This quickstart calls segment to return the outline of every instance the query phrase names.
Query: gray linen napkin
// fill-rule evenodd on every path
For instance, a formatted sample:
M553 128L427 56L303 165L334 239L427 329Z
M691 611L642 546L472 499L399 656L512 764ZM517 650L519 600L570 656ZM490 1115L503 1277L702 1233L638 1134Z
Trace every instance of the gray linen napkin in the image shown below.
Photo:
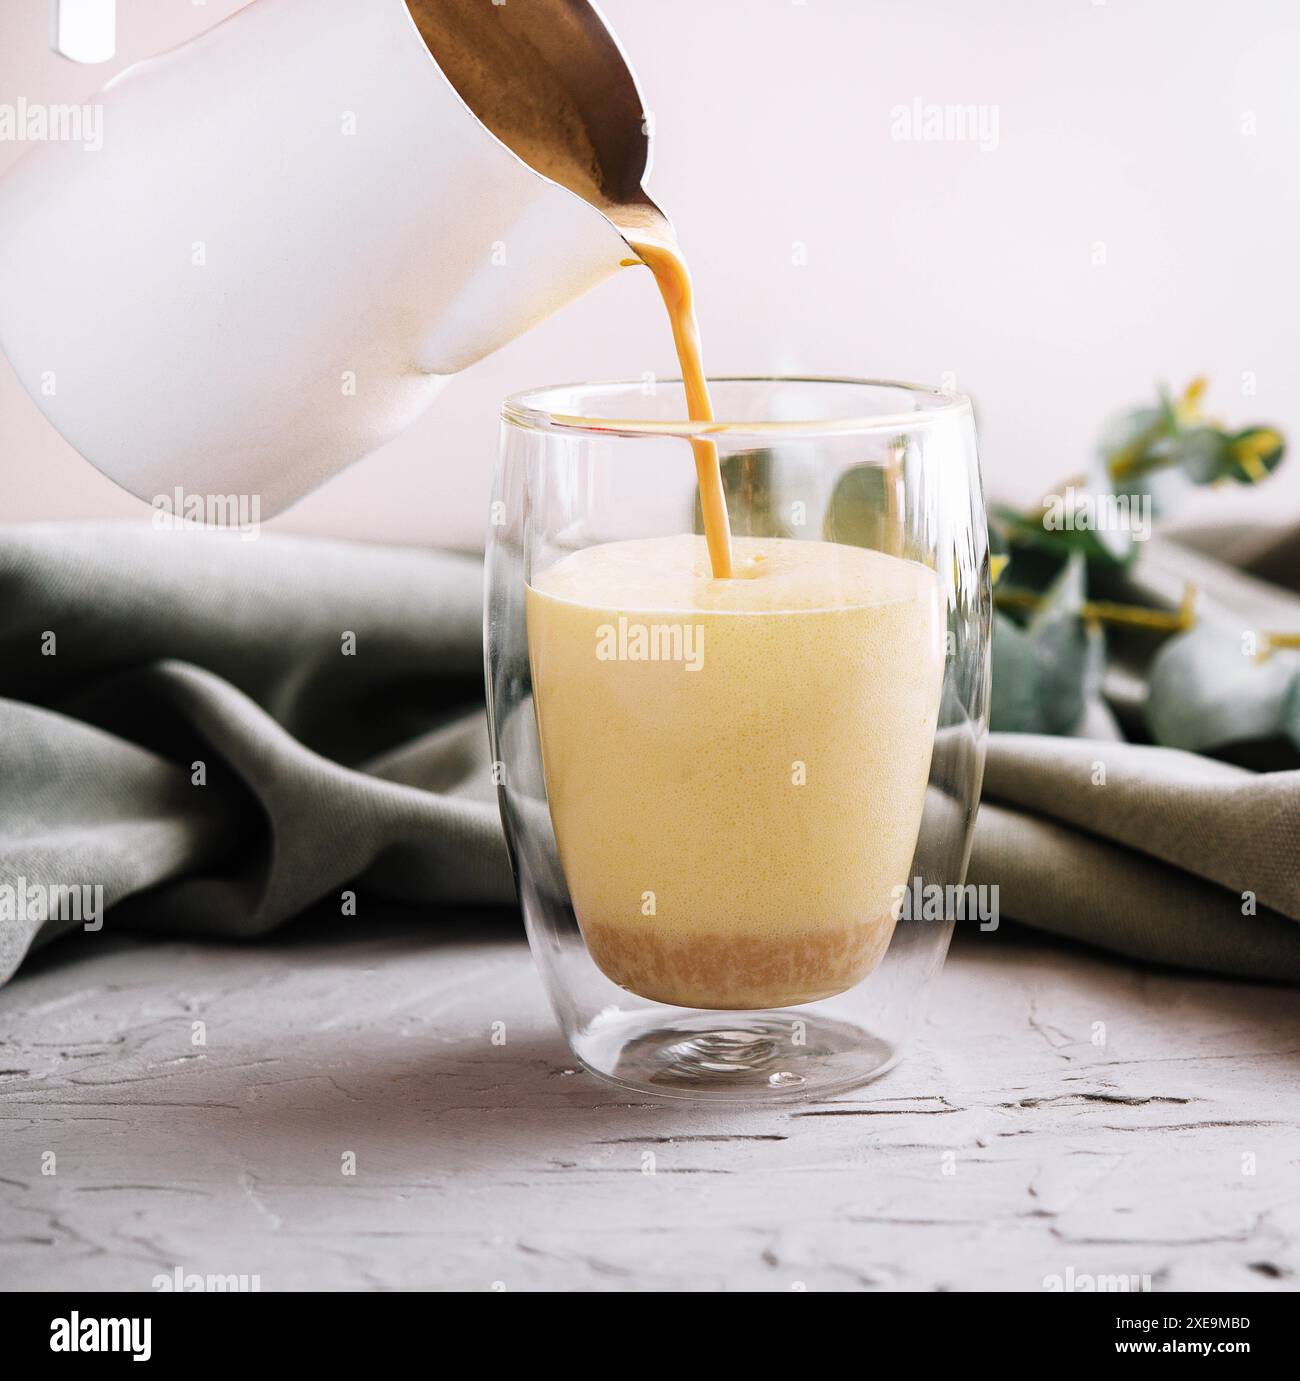
M79 924L4 915L4 887L102 886L108 929L120 925L181 933L256 937L319 901L359 889L406 901L505 903L514 896L490 778L482 710L481 562L469 558L333 542L120 526L0 528L0 962L0 981L10 975L30 945Z
M509 902L514 896L493 793L481 703L481 562L465 557L308 539L112 526L25 526L0 530L0 981L11 975L31 946L82 923L5 911L20 887L102 885L107 926L254 938L318 903L346 911L352 891L426 904ZM1237 975L1300 982L1300 771L1254 773L1203 757L1115 741L993 735L969 881L1000 886L1001 915L1136 957ZM1106 785L1093 785L1097 760L1106 763Z

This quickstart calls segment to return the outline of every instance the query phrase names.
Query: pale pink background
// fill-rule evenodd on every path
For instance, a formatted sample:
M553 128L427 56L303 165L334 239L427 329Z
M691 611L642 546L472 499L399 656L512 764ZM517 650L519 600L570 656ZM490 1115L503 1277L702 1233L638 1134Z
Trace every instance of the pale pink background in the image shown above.
M659 135L651 188L673 217L696 272L710 368L717 373L803 370L939 381L946 372L978 401L987 487L1026 500L1083 466L1101 420L1117 406L1146 398L1158 376L1177 383L1207 371L1213 408L1231 420L1280 422L1300 448L1300 82L1300 6L1289 0L745 0L603 0L642 81ZM671 372L671 346L646 274L632 269L459 379L411 431L274 520L277 529L476 546L481 540L501 395L539 382ZM0 101L82 101L123 65L180 41L237 9L241 0L119 0L119 54L112 65L80 69L47 51L47 0L4 0L0 8ZM0 520L145 517L148 510L91 469L52 430L0 359ZM891 140L891 108L919 97L926 102L998 105L999 148ZM1262 490L1204 497L1202 511L1227 519L1300 515L1300 454ZM1242 371L1258 375L1258 397L1241 397ZM0 143L0 171L22 149ZM1092 265L1095 241L1105 241L1107 265ZM794 242L806 244L806 266L792 263ZM1258 133L1241 132L1250 111Z

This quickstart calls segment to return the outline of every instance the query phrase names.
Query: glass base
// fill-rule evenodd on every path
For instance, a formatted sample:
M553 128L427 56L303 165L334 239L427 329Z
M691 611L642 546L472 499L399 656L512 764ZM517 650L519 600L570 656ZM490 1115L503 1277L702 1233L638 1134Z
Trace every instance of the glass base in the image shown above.
M611 1007L573 1035L573 1053L588 1070L623 1087L660 1096L705 1100L761 1103L805 1101L854 1088L884 1074L898 1058L899 1048L851 1022L837 1021L795 1008L773 1011L671 1013L671 1009L626 1011Z

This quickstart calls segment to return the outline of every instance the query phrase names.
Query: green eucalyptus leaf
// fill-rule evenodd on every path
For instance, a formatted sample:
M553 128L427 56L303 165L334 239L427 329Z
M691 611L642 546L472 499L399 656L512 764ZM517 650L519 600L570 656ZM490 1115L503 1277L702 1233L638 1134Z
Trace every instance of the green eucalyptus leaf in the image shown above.
M791 527L785 522L778 490L778 456L769 449L733 453L721 459L720 464L724 493L734 532L739 535L767 538L793 536ZM695 496L694 529L697 534L705 531L698 491Z
M1170 454L1173 460L1195 485L1211 484L1225 477L1232 462L1232 452L1228 437L1216 427L1203 425L1186 429L1171 441Z
M1127 564L1132 554L1132 541L1129 532L1097 525L1098 496L1090 491L1070 488L1064 494L1048 496L1047 507L1042 513L1023 514L1003 506L997 509L999 524L1013 559L1010 581L1020 587L1043 589L1058 576L1062 567L1071 554L1076 552L1089 561L1111 566ZM1036 562L1026 559L1018 572L1015 568L1015 556L1028 551L1042 553L1049 560Z
M1170 392L1167 384L1161 383L1157 386L1158 402L1158 410L1160 421L1160 430L1166 434L1173 434L1178 430L1181 424L1178 404Z
M1011 554L1010 544L1004 528L997 520L998 505L992 505L988 511L987 518L989 552L991 556L1004 556L1009 558Z
M1179 448L1186 429L1177 404L1162 386L1158 407L1136 409L1112 419L1103 430L1097 453L1100 473L1094 481L1098 489L1140 500L1148 497L1154 514L1164 516L1174 512L1183 502L1196 484L1183 466Z
M1292 690L1281 726L1284 734L1296 747L1300 749L1300 666L1299 664L1292 685ZM1292 653L1293 656L1300 658L1300 654Z
M1194 628L1169 640L1157 653L1149 672L1147 716L1155 741L1166 746L1201 752L1237 743L1288 736L1300 747L1300 651L1277 650L1262 658L1256 655L1261 637L1223 614L1202 614Z
M1026 544L1013 547L1011 561L1001 583L1006 587L1045 594L1060 577L1069 559L1069 554L1061 550L1051 550Z
M1104 635L1079 616L1086 595L1084 559L1078 553L1072 555L1023 628L1018 626L999 611L993 622L992 728L1001 731L1063 734L1073 730L1099 692L1105 654Z
M1114 566L1126 567L1132 563L1137 551L1134 534L1134 528L1131 523L1099 522L1093 530L1094 540L1101 552L1089 559ZM1131 504L1138 502L1142 496L1129 496ZM1107 495L1097 496L1100 501L1104 501Z
M1066 553L1077 552L1087 561L1110 565L1125 565L1133 551L1129 532L1099 525L1096 519L1099 496L1091 491L1080 491L1075 503L1067 506L1064 501L1046 514L1036 534L1028 540L1045 549L1059 549Z
M1098 507L1097 538L1110 555L1112 565L1124 567L1131 565L1137 555L1139 543L1150 536L1156 505L1151 492L1151 481L1161 478L1159 473L1152 473L1128 484L1117 484L1104 463L1095 463L1089 476L1089 488Z
M1179 511L1196 491L1197 486L1184 469L1176 465L1171 464L1166 468L1153 471L1124 487L1117 486L1117 492L1127 492L1132 498L1149 497L1153 516L1158 519L1167 519Z
M895 534L891 532L887 493L887 473L883 467L875 465L858 465L848 469L840 476L832 495L824 523L825 540L889 552Z
M1285 441L1281 434L1272 427L1254 426L1237 433L1229 438L1230 460L1226 473L1229 478L1242 483L1258 482L1276 469L1285 454Z
M994 731L1015 732L1045 732L1041 721L1039 687L1040 677L1039 654L1030 637L1001 611L996 611L992 623L992 664L990 710L990 726Z
M1133 409L1111 418L1104 426L1098 443L1098 454L1108 473L1118 474L1126 478L1142 466L1154 445L1161 439L1173 435L1178 425L1176 415L1166 396L1160 406Z
M1081 619L1081 609L1086 600L1086 568L1082 557L1073 556L1025 628L1046 655L1042 683L1045 718L1052 733L1068 732L1082 716L1087 702L1099 693L1105 657L1105 640L1101 628Z
M1154 442L1144 453L1143 467L1130 474L1116 474L1103 464L1105 479L1097 481L1115 495L1127 495L1132 502L1149 501L1151 514L1155 517L1166 517L1178 510L1195 490L1196 484L1178 463L1175 437L1162 437Z

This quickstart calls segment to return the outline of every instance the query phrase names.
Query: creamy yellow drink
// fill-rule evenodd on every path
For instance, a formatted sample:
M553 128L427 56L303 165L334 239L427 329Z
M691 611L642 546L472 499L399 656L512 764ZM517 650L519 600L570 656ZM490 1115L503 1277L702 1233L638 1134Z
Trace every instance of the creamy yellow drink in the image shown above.
M832 543L737 538L732 579L714 580L704 537L680 536L609 543L575 552L536 576L527 593L527 620L535 702L551 816L577 917L593 959L612 980L642 997L693 1008L750 1009L806 1003L844 990L872 971L891 939L893 890L908 881L927 782L943 672L943 623L938 580L929 568L880 553Z

